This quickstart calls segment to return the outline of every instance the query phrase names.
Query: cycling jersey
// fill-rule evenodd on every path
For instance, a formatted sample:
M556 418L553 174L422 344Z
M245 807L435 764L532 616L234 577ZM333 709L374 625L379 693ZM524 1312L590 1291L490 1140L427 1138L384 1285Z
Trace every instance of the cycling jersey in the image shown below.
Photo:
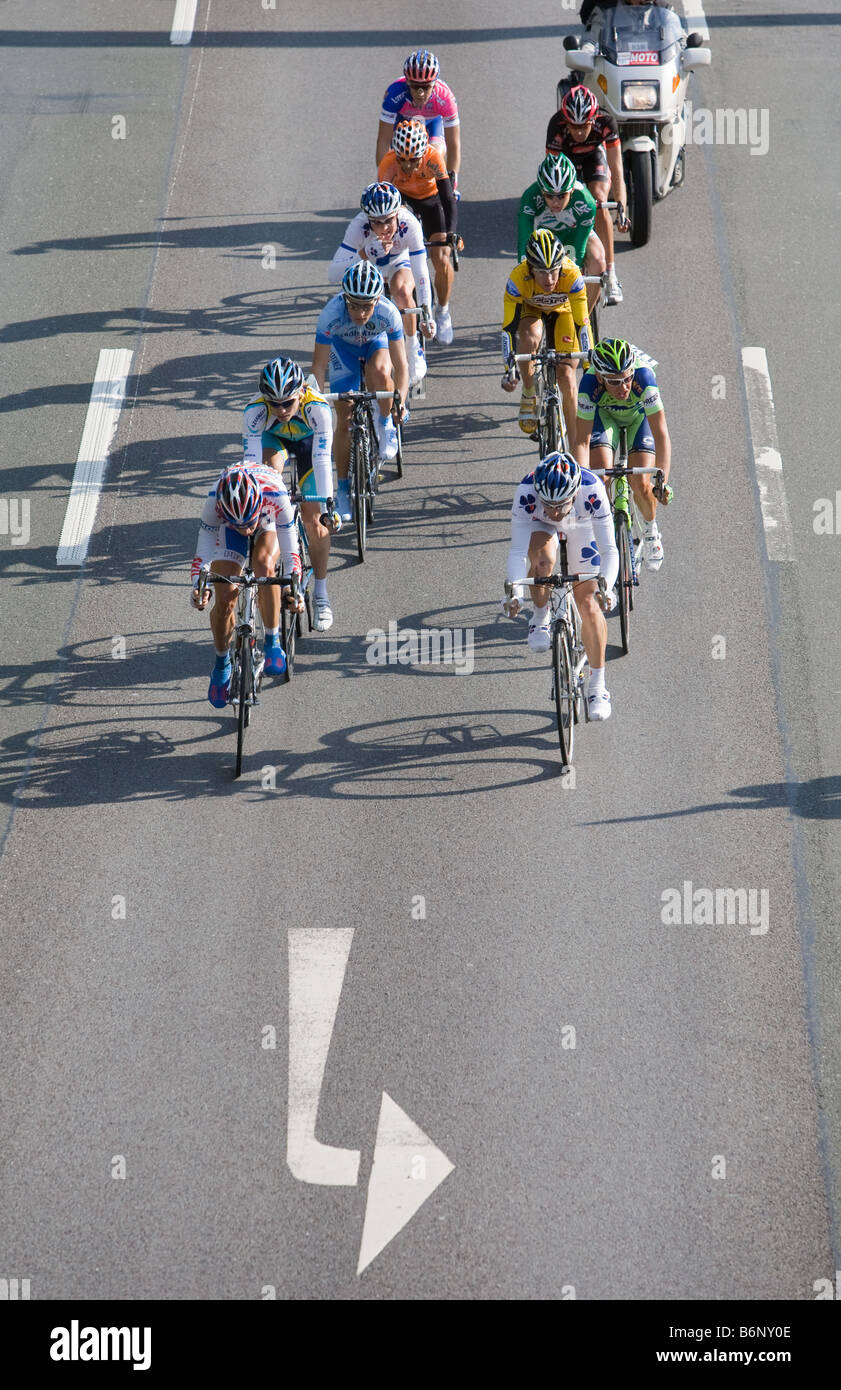
M553 152L566 154L576 166L585 156L593 154L600 145L606 149L619 145L619 135L617 123L613 116L599 109L591 125L587 136L582 140L574 141L563 113L559 109L551 118L547 127L546 146Z
M261 464L250 468L262 487L264 502L256 533L267 532L277 534L285 573L290 574L295 568L300 573L299 547L294 525L294 514L287 490L279 473ZM227 523L218 506L216 499L216 484L208 493L201 513L196 551L191 568L191 578L194 584L201 568L217 560L232 560L241 563L247 554L248 537Z
M663 410L663 406L654 372L648 367L638 366L635 370L630 392L627 400L618 400L609 395L607 387L600 383L593 371L586 371L579 382L577 417L584 420L593 420L597 409L601 415L610 417L620 425L629 426L638 421L641 415L647 417Z
M534 472L529 473L516 489L511 514L511 545L508 558L507 577L511 582L519 582L528 575L528 552L531 536L537 531L565 537L567 542L567 565L570 573L592 574L593 579L603 574L608 589L612 588L618 574L618 558L610 506L603 482L592 472L582 468L582 481L569 514L560 520L549 517L533 489Z
M431 288L422 228L416 216L404 206L398 215L397 231L390 251L386 253L374 232L366 214L361 212L351 221L328 270L328 281L333 284L340 283L345 270L360 258L360 252L380 269L387 282L397 270L405 267L412 269L419 303L431 307Z
M272 449L282 445L290 446L298 454L301 446L305 446L314 475L315 491L319 498L327 499L333 496L331 455L333 434L332 413L329 404L322 395L307 385L302 389L298 411L289 421L283 421L272 415L272 406L260 395L247 404L243 413L243 450L248 463L262 463L262 451L264 447Z
M393 302L383 297L376 304L371 318L364 324L355 324L350 317L341 292L331 299L320 314L316 328L316 343L330 345L329 378L332 391L358 390L360 383L360 363L368 361L375 352L392 342L404 339L402 317Z
M586 289L579 268L566 256L561 263L559 277L554 291L545 291L540 289L527 262L523 260L511 273L508 279L504 299L502 342L502 351L505 364L513 350L512 343L521 315L550 317L555 315L554 330L554 345L558 351L566 350L571 352L576 350L575 327L579 329L579 339L583 352L589 349L589 325Z
M587 243L593 230L596 213L596 203L588 189L577 181L573 186L568 204L563 210L555 212L549 208L538 183L533 183L524 193L520 202L518 217L518 255L523 258L527 241L534 230L544 227L553 232L564 246L565 252L577 265L581 265L586 253Z
M378 168L378 181L392 183L399 191L417 199L422 199L435 196L438 191L438 180L444 180L449 178L446 164L439 150L431 144L422 157L418 166L410 172L404 172L394 151L390 150L383 159Z
M380 119L384 123L395 124L398 119L422 119L426 126L429 138L445 150L444 128L459 126L458 110L454 94L444 82L437 79L425 104L419 108L412 104L410 91L406 78L401 78L389 85L385 93Z

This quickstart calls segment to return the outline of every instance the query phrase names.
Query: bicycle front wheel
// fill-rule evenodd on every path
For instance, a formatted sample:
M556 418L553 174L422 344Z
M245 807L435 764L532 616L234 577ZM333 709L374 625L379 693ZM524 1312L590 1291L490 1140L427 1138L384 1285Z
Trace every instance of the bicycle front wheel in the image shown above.
M359 425L352 430L349 475L351 482L351 491L357 541L358 558L360 562L364 562L367 537L367 520L366 497L367 462L364 432Z
M625 513L619 513L615 520L615 532L619 561L617 584L619 605L620 628L622 649L624 654L629 653L630 633L631 591L633 584L633 578L631 562L631 548L630 530Z
M575 693L573 685L573 674L569 652L569 644L565 624L559 622L553 626L552 635L553 687L558 738L563 767L571 765L573 752L575 715Z
M240 647L240 668L237 737L237 746L235 778L241 776L245 728L248 728L250 703L253 686L253 652L248 638Z

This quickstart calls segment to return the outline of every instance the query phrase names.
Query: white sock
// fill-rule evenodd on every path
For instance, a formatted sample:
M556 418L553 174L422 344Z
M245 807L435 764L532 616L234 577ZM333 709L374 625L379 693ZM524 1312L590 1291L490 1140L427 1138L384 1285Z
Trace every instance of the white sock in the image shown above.
M601 693L605 687L604 676L605 668L594 668L590 667L590 674L588 694L593 695Z
M549 606L548 604L541 607L533 606L533 622L539 627L544 623Z
M646 521L644 525L644 535L648 537L659 537L659 530L657 526L656 520Z
M265 633L266 637L277 637L279 634L279 627L273 628L266 628Z

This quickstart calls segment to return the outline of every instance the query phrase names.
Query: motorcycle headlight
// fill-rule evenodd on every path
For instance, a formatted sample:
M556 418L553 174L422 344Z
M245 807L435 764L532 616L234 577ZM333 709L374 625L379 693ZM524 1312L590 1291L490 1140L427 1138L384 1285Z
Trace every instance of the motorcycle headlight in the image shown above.
M622 83L622 108L631 111L647 111L655 109L659 106L659 84L645 81L627 81Z

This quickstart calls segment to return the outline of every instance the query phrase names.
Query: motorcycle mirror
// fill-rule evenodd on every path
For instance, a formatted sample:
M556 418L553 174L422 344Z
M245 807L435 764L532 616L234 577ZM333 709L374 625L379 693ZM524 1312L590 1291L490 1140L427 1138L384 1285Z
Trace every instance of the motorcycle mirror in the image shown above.
M686 42L686 48L697 48L701 46L703 42L703 38L701 34L697 32L693 32L688 35ZM564 46L566 46L566 39L564 42Z
M579 45L579 41L577 37L573 35L567 35L563 40L563 48L568 51L578 49Z

